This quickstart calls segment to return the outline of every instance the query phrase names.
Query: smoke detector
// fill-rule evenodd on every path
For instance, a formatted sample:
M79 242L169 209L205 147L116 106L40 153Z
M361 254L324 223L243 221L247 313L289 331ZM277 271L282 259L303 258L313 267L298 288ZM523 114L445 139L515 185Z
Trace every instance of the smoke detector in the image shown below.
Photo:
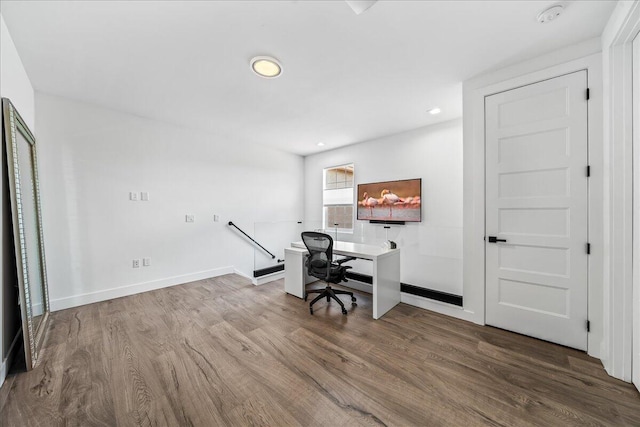
M542 24L549 23L553 21L559 17L562 13L565 8L561 5L554 5L543 11L537 16L537 21Z

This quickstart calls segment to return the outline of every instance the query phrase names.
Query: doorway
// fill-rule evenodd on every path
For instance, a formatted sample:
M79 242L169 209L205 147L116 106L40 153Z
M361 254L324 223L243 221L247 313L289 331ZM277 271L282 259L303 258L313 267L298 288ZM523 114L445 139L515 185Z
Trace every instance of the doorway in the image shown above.
M587 72L582 70L502 92L485 97L485 237L486 323L498 327L582 350L587 350L588 321L588 123Z

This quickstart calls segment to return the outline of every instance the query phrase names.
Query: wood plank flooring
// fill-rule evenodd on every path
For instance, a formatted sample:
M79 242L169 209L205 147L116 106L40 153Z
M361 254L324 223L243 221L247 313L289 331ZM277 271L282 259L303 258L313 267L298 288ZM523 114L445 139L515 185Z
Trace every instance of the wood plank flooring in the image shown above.
M607 376L599 362L580 352L490 327L482 327L402 304L377 321L372 320L371 295L356 292L359 304L343 317L336 303L318 302L312 317L305 302L284 293L282 281L255 287L239 276L229 275L53 313L41 361L34 371L9 376L0 391L0 426L241 426L246 425L303 426L530 426L640 426L640 396L633 386Z

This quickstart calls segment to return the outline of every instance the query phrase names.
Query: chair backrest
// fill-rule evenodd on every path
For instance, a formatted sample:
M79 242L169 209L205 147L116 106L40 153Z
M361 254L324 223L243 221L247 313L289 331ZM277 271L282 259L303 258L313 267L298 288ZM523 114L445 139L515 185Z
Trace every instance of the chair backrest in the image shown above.
M309 275L323 279L329 279L331 271L331 264L333 257L332 251L333 245L333 240L331 236L327 234L316 232L308 231L301 234L303 242L305 245L309 253L309 257L306 263Z

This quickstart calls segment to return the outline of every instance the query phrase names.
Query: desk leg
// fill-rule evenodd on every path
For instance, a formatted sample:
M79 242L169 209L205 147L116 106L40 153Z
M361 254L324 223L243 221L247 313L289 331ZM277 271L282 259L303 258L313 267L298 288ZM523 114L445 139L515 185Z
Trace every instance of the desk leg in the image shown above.
M400 279L400 250L395 254L381 258L373 259L373 318L378 319L399 303L401 298Z
M285 250L285 279L284 283L286 292L299 298L304 298L305 286L304 258L306 254L299 251L291 251Z

